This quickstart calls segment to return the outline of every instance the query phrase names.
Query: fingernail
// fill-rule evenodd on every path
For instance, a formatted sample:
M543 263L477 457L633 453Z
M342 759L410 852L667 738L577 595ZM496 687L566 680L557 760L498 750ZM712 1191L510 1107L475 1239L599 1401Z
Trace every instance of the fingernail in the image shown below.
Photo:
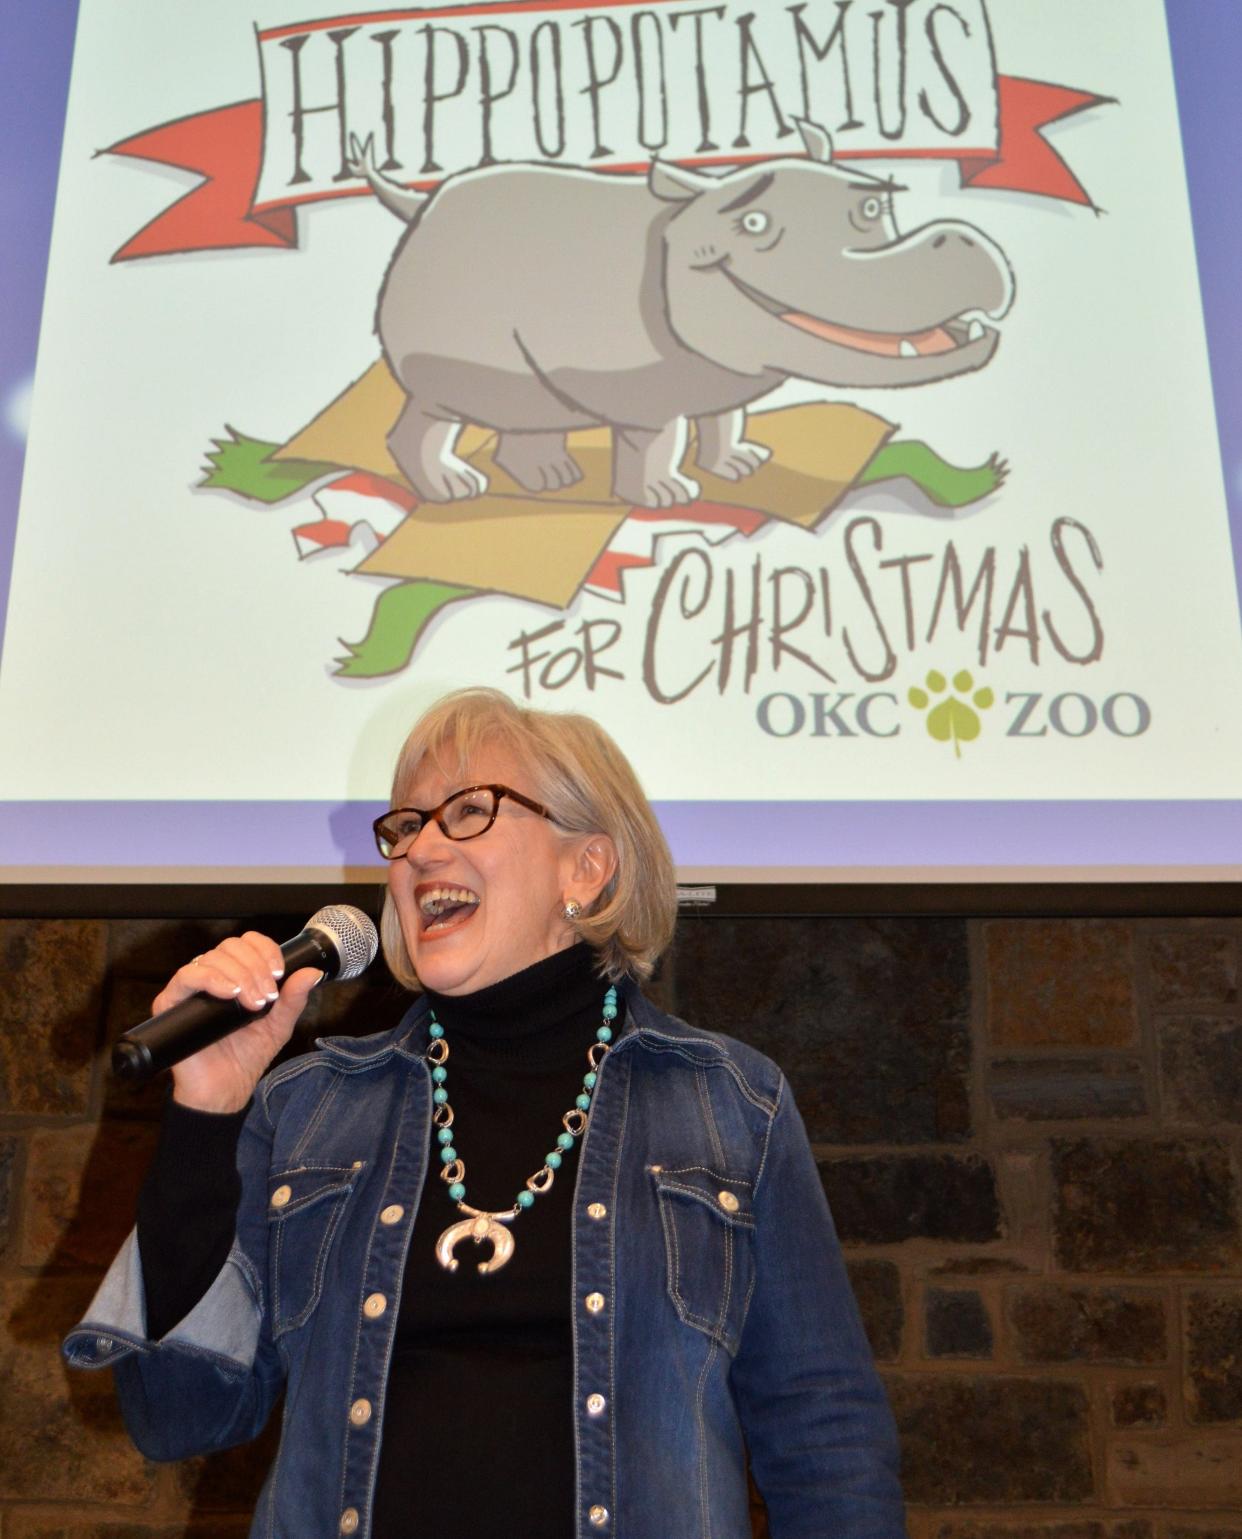
M275 967L271 969L273 978L278 979L282 978L284 975L284 966L279 967Z
M240 995L242 991L242 985L236 985L232 991L232 995L235 997Z
M271 991L267 993L266 998L269 1002L274 1002L279 998L279 991Z

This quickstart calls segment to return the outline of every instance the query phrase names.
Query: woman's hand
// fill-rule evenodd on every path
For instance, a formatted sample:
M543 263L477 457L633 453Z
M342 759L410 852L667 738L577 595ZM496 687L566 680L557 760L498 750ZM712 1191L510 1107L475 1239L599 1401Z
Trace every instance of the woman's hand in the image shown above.
M271 1010L173 1067L174 1100L194 1110L222 1113L235 1112L245 1107L266 1068L289 1039L311 991L323 975L315 968L302 968L283 982L283 962L278 945L268 937L253 931L229 939L180 968L151 1005L156 1015L198 992L222 999L236 998L245 1009L259 1011L271 1004Z

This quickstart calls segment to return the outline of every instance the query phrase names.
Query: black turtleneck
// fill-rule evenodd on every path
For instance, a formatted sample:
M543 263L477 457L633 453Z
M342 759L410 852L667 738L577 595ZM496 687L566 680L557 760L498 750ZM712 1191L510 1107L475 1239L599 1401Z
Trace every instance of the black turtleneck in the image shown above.
M480 1277L473 1245L459 1247L457 1273L446 1273L433 1254L439 1233L461 1217L440 1178L435 1147L408 1254L389 1383L374 1518L375 1539L421 1539L446 1527L462 1533L504 1532L508 1539L567 1539L574 1533L570 1218L578 1152L568 1153L552 1187L511 1225L516 1251L502 1271ZM449 1046L446 1086L454 1113L455 1146L466 1167L466 1201L482 1210L507 1209L556 1143L563 1116L580 1092L607 985L595 975L592 952L579 944L471 996L427 995Z
M447 1194L433 1132L428 1171L407 1257L388 1387L372 1529L375 1539L422 1539L447 1527L462 1532L504 1531L509 1539L569 1539L574 1530L570 1216L579 1151L568 1152L552 1187L513 1222L514 1256L501 1271L480 1277L472 1244L459 1247L457 1273L443 1271L433 1254L438 1235L461 1216ZM509 1209L562 1130L561 1117L579 1094L607 985L596 975L594 953L580 943L470 996L427 995L449 1048L446 1082L470 1205L484 1209ZM151 1337L158 1338L189 1312L227 1253L236 1209L235 1144L245 1113L222 1117L188 1111L169 1100L158 1155L139 1204L139 1233Z

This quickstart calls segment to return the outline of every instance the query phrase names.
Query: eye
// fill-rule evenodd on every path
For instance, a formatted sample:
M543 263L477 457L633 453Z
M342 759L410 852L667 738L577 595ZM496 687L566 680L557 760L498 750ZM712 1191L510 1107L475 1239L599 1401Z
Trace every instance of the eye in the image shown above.
M761 235L769 229L771 221L769 215L762 211L752 210L743 215L740 222L742 230L751 235Z
M880 216L883 206L879 198L870 196L862 201L860 212L866 220L875 220Z
M419 816L411 814L404 814L393 819L388 826L393 838L397 841L416 836L421 829L422 821Z

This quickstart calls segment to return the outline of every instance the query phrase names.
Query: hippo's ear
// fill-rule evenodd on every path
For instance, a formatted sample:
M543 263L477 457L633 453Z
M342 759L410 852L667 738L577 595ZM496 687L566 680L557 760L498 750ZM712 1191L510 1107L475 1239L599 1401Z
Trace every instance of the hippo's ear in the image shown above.
M718 179L668 161L653 159L648 176L649 188L656 197L668 202L686 202L719 185Z
M821 126L808 120L795 118L794 122L802 139L807 155L813 160L824 163L831 163L833 156L833 143L830 132Z

